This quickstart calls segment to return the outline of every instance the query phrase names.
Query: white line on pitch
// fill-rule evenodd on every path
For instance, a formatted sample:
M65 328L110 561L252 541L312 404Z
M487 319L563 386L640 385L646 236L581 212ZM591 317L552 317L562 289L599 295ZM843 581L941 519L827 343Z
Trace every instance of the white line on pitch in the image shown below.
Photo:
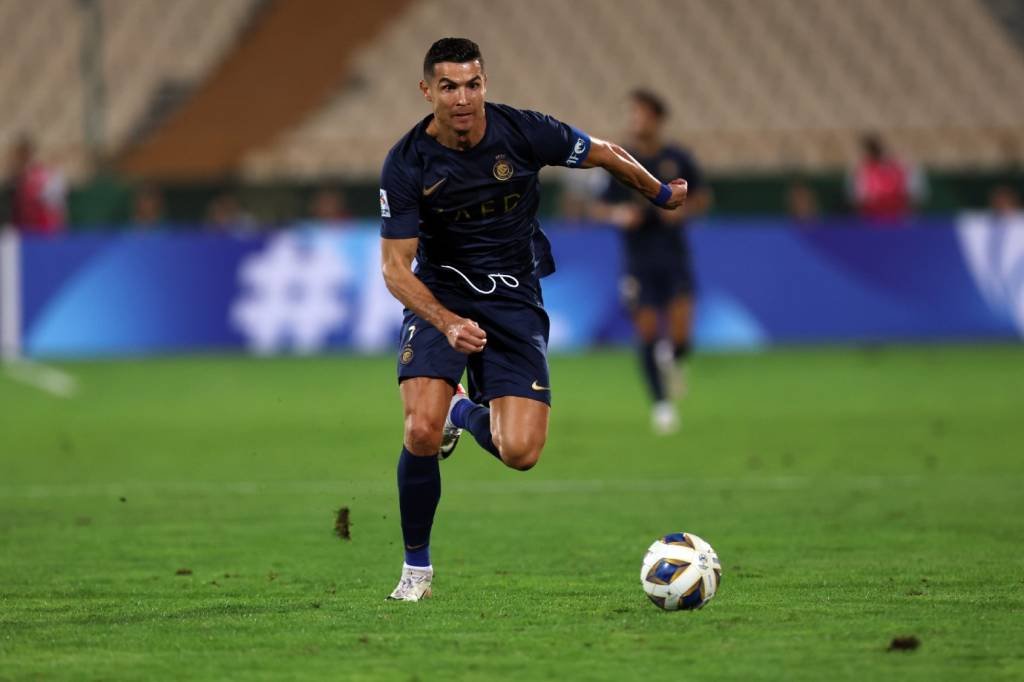
M446 484L446 492L458 494L514 495L543 494L637 493L662 492L680 490L687 486L705 490L756 491L772 492L814 488L824 483L845 490L878 490L888 488L904 488L953 481L960 483L1003 481L1021 482L1021 476L947 476L904 475L899 476L814 476L716 477L696 477L688 479L581 480L541 479L531 482L520 482L489 480L462 480ZM193 495L198 494L221 495L338 495L373 496L394 494L391 480L339 480L335 481L138 481L54 484L0 484L0 498L15 498L116 497L124 495Z
M74 396L78 389L78 383L72 375L53 367L21 359L16 359L4 363L4 372L11 379L38 389L55 396L66 399Z

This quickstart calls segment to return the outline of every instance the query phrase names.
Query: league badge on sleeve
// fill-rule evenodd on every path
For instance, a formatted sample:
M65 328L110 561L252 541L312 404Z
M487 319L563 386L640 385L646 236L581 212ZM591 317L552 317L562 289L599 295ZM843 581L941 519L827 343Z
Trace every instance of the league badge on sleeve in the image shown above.
M589 153L591 142L589 136L579 131L574 131L576 134L576 140L571 153L564 164L568 167L575 167L580 165L586 158Z
M389 204L386 190L380 188L380 205L381 217L386 218L390 218L391 216Z

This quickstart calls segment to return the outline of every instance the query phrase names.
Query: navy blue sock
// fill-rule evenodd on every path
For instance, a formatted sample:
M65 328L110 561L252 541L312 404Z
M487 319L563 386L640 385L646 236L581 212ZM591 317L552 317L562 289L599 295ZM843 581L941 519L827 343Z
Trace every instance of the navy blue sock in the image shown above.
M676 361L681 361L687 358L691 351L691 344L688 340L674 345L674 357Z
M438 458L434 456L415 456L403 447L398 463L397 473L402 531L405 550L405 563L412 566L430 566L429 543L432 524L441 493L441 482Z
M474 437L480 446L500 460L500 454L493 441L490 429L490 412L489 408L474 403L468 399L458 401L451 413L452 423L458 427L468 430Z
M666 397L665 391L655 357L655 351L656 343L643 343L640 347L640 354L641 364L645 379L652 399L656 402L664 401Z

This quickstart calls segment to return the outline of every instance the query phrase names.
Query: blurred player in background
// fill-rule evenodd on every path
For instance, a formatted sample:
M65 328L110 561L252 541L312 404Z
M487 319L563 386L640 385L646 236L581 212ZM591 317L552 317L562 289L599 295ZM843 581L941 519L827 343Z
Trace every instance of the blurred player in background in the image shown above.
M397 367L404 412L404 441L398 465L399 502L405 553L402 576L390 599L413 601L429 596L433 574L429 551L430 532L440 496L439 459L450 455L463 428L469 430L481 446L511 469L528 470L537 462L547 437L551 388L546 357L550 321L544 309L539 279L555 271L550 246L537 221L540 168L554 164L574 168L601 167L660 207L678 208L688 193L685 180L662 183L617 145L594 138L547 115L485 102L487 80L479 47L467 39L447 38L435 42L425 57L420 90L433 110L390 150L383 167L380 193L383 277L390 291L406 308ZM460 379L468 368L470 398L461 391Z
M663 100L653 92L637 89L630 95L628 152L659 178L683 177L688 183L688 198L685 205L672 209L651 205L635 192L611 181L593 211L596 218L614 224L622 230L625 259L621 290L632 317L638 338L641 365L652 401L652 429L661 434L675 433L680 423L673 399L686 392L685 375L681 366L690 352L695 284L689 250L683 226L688 217L706 212L711 198L695 160L687 151L663 140L663 128L668 112Z

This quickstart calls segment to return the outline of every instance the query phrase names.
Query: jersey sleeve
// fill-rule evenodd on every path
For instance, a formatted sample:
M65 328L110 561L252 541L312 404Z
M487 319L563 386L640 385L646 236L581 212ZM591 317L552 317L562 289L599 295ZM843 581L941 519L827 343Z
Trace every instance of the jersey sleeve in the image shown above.
M533 111L521 111L522 123L536 159L543 165L553 166L580 167L589 154L591 143L590 137L582 131L550 116Z
M382 170L380 190L380 208L382 221L380 234L382 238L397 239L418 237L420 221L419 205L417 193L418 189L414 171L392 150L386 159Z

